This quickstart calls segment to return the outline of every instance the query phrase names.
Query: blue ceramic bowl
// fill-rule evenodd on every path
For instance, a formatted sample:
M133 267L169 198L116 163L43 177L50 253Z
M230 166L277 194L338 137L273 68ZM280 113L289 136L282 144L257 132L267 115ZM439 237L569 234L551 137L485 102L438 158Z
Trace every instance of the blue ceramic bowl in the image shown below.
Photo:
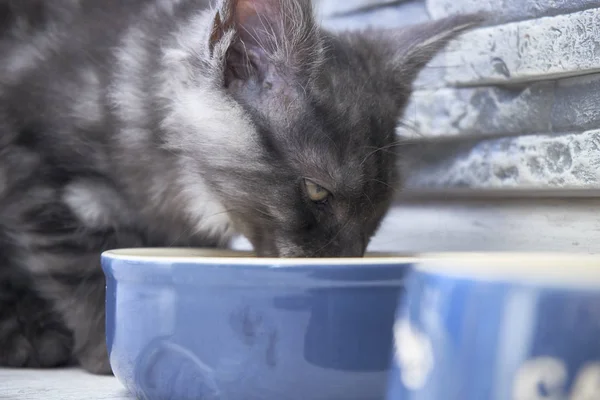
M408 282L406 294L402 299L394 329L395 339L394 365L390 375L388 400L585 400L600 399L600 257L541 254L450 254L425 256L417 263Z
M114 375L138 398L152 400L380 400L385 397L392 345L392 330L398 297L401 293L412 258L379 256L342 259L269 259L252 257L248 253L182 249L138 249L112 251L102 254L102 264L107 280L106 314L108 347Z

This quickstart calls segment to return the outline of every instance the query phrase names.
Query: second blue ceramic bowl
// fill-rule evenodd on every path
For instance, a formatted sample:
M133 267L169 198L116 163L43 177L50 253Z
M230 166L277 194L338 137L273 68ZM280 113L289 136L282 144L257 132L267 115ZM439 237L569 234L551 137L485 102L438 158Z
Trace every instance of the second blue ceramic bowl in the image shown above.
M423 256L415 266L407 285L407 293L401 300L395 330L394 367L390 375L389 400L600 400L600 257L591 255L553 254L472 253L468 254L443 254Z
M106 316L108 349L114 374L138 398L150 400L178 399L229 400L380 400L385 397L387 374L389 368L395 311L412 258L373 256L343 259L276 259L254 258L249 253L182 249L136 249L111 251L102 254L102 265L107 278Z

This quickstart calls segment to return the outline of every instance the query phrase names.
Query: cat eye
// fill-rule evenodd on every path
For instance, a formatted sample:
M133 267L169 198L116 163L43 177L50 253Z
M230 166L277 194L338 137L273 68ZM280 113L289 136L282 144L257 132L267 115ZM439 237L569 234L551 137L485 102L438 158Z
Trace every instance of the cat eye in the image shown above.
M306 192L311 201L316 202L322 202L326 200L330 196L330 192L321 186L305 178L304 183L306 190Z

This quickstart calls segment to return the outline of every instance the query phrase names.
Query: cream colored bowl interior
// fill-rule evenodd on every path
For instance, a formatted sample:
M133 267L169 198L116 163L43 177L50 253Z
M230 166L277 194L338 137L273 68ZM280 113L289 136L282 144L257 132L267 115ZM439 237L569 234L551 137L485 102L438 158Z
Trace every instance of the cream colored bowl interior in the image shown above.
M390 264L405 264L418 261L414 256L390 253L367 253L363 258L276 258L256 257L254 253L245 251L189 248L139 248L135 249L121 249L104 252L104 256L130 260L152 262L163 261L167 258L175 262L191 262L217 264L271 265L347 265Z
M467 277L471 279L538 282L562 285L576 285L600 287L600 255L594 255L559 253L432 253L421 255L416 265L416 269L420 271L442 275L458 277Z
M113 250L105 252L104 256L141 262L161 262L166 258L174 262L185 262L238 265L311 265L318 266L388 264L414 264L417 270L434 274L472 279L546 283L560 285L592 286L600 288L600 255L593 255L554 253L432 253L416 255L387 253L368 253L362 258L257 258L252 252L242 251L192 248L138 248Z

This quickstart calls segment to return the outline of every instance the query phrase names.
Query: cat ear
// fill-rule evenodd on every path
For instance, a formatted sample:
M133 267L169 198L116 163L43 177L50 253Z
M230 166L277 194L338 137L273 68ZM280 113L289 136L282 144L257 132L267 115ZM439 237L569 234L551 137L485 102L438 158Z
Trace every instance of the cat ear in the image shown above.
M396 49L390 52L393 56L392 63L396 73L403 75L403 78L412 81L417 75L432 59L440 51L453 39L468 30L482 24L487 17L484 13L453 16L438 20L430 21L391 32L389 36L392 40L387 42Z
M311 1L307 0L223 0L215 17L208 47L212 50L216 44L229 30L234 32L233 40L229 44L225 58L226 68L226 82L235 79L245 80L254 77L263 78L271 65L279 64L287 69L300 69L304 65L314 64L314 57L320 47Z

